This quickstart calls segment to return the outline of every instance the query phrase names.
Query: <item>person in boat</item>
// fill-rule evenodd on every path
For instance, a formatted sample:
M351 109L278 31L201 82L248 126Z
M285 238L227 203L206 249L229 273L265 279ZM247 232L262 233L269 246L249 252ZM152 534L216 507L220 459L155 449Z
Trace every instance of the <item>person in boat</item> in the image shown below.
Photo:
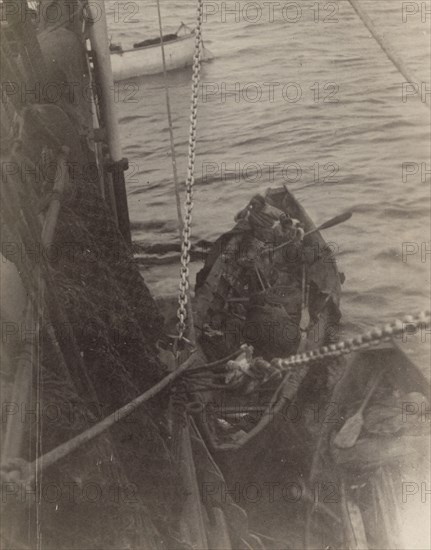
M257 354L269 359L277 355L288 355L296 351L300 338L299 326L301 315L302 296L301 289L302 263L302 243L304 232L300 222L281 210L267 203L262 195L256 195L251 200L247 208L240 212L235 219L241 223L248 222L249 229L240 243L240 251L237 262L244 270L244 276L248 279L249 301L246 311L244 334L248 343L254 346ZM279 245L284 245L276 250Z
M201 343L207 353L214 361L233 351L243 342L253 345L256 355L269 360L277 356L287 356L296 352L300 341L300 326L302 303L302 289L303 255L297 252L295 261L287 262L284 247L274 251L275 246L286 245L301 250L304 231L299 221L287 213L287 209L282 210L270 204L260 195L255 195L246 207L236 215L234 229L219 239L207 259L208 263L197 278L197 291L199 307L195 311L198 326L202 327Z
M247 220L249 228L239 248L239 261L244 267L253 266L258 262L263 263L262 267L272 268L275 263L280 269L294 271L300 270L303 258L302 250L304 234L304 230L300 222L286 213L273 206L267 204L261 195L257 195L251 199L247 208L240 212L235 219L242 224Z
M280 231L275 234L280 236L280 243L291 241L291 242L300 243L302 242L304 235L304 231L302 226L299 220L293 218L288 214L283 212L280 217L279 222Z
M272 254L273 255L272 262L281 270L299 274L302 270L302 265L304 260L303 247L303 241L305 233L301 223L297 219L290 217L289 214L283 213L280 217L279 223L274 230L274 246Z

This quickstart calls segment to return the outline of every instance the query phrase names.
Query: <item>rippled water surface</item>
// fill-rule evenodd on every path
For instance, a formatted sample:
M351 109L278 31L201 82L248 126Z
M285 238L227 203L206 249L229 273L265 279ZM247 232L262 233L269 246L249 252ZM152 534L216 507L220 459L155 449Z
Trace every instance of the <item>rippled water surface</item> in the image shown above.
M264 2L236 2L242 11L227 14L223 8L235 9L235 2L206 2L204 41L216 58L202 65L193 224L194 247L202 240L212 240L232 226L234 214L257 192L263 192L267 187L287 184L318 224L347 209L355 211L352 220L324 234L337 250L340 270L346 274L342 303L346 332L429 306L430 240L430 176L424 172L430 165L430 112L420 99L410 97L403 103L401 94L403 79L346 1L299 1L273 3L273 17ZM119 112L124 151L132 166L127 181L134 240L144 247L139 256L146 280L155 295L176 292L179 269L178 237L163 76L154 76L119 84ZM403 19L402 0L360 1L379 29L408 66L429 89L430 23L419 13ZM158 34L156 5L145 0L136 2L108 2L109 22L113 40L125 46ZM169 72L168 79L180 179L185 179L190 100L191 69ZM194 26L195 2L161 0L164 32L174 32L181 21ZM402 163L412 163L407 167L414 173L403 178ZM193 273L201 266L198 254L193 263ZM279 9L285 5L291 5L283 14Z

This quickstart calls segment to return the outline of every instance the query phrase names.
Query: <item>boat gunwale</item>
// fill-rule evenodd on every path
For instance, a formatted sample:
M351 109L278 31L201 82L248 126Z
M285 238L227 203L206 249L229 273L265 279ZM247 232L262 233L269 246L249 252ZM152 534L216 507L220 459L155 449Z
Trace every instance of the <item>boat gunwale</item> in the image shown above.
M117 55L121 56L126 53L142 51L143 50L147 50L152 48L161 47L161 41L159 43L141 47L137 48L133 48L125 50L119 51L111 51L109 55ZM176 39L165 42L162 44L166 47L171 44L177 43L185 40L194 37L195 34L194 31L189 34L184 36L177 37Z

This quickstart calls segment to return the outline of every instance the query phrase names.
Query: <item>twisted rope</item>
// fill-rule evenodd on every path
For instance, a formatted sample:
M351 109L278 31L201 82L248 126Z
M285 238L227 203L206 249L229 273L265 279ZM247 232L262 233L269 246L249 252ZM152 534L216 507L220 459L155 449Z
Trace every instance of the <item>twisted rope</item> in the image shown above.
M159 28L160 42L162 57L163 70L166 107L168 121L171 155L171 159L173 174L176 202L180 239L182 235L183 223L181 207L181 201L177 170L175 146L171 109L169 89L167 82L167 72L165 50L163 36L162 18L161 15L160 0L157 0L157 7Z
M410 83L416 83L420 81L406 65L392 46L378 30L369 16L358 2L358 0L348 0L352 7L371 34L380 46L387 57L393 64L400 74ZM423 104L430 110L430 105L425 103Z
M174 371L164 378L154 386L93 426L62 444L58 446L39 457L29 466L21 468L23 475L23 479L31 480L40 472L64 458L84 444L92 440L110 428L119 421L127 417L140 406L154 397L181 375L196 359L192 354L187 361Z
M271 364L286 368L293 365L300 366L326 358L333 358L370 347L405 333L407 329L410 332L430 325L431 311L424 311L415 316L406 316L403 321L397 320L380 328L374 328L364 334L337 344L333 344L305 353L293 356L286 359L280 358L273 359ZM39 472L63 458L85 443L89 442L119 421L128 416L141 405L153 398L161 391L176 380L179 376L185 374L195 361L193 353L188 360L150 389L130 402L95 425L37 459L33 465L27 470L33 473L28 475L30 479L34 476L35 468ZM237 448L250 439L263 428L265 423L260 424L239 443L220 447L220 449Z

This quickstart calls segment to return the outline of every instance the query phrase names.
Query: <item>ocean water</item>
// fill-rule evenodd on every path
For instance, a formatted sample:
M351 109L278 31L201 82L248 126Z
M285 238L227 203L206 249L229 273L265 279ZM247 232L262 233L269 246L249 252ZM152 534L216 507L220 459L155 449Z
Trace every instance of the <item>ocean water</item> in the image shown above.
M214 240L233 225L233 217L254 194L286 183L318 224L348 209L355 213L349 221L324 233L337 255L339 268L346 276L342 297L343 327L346 334L429 307L430 273L430 144L430 111L425 102L430 85L430 2L406 2L399 0L360 0L361 5L417 78L419 94L410 87L403 96L404 77L396 70L346 0L330 1L249 2L245 1L205 1L204 41L215 57L202 65L199 100L196 175L192 232L193 246L192 279L202 264L201 243ZM162 74L117 84L118 111L125 154L132 165L126 179L134 241L140 246L138 257L145 280L156 297L177 292L179 271L179 244L163 78ZM110 33L113 41L129 47L136 41L158 35L156 2L107 2ZM191 78L191 68L168 73L179 177L182 182L186 177ZM161 0L164 33L175 31L181 22L194 26L197 4L188 0Z

